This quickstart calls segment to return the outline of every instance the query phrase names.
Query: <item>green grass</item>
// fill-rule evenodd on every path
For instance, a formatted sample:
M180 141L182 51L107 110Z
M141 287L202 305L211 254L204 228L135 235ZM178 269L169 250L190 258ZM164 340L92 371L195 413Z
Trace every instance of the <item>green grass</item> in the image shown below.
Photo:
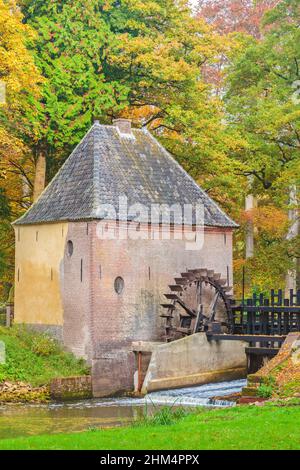
M300 406L282 407L277 407L273 405L267 405L263 407L251 406L244 406L220 410L204 410L183 417L176 420L171 424L154 424L150 422L129 427L87 431L79 433L33 436L31 437L0 440L0 449L48 449L57 450L61 449L132 450L142 449L147 450L155 449L180 450L233 449L237 450L300 449Z
M280 396L285 397L289 397L298 395L299 397L300 387L299 380L297 379L293 380L292 380L284 384L281 388L280 392Z
M88 371L84 361L76 359L72 354L65 352L55 340L44 334L35 333L23 326L15 326L11 328L0 327L0 341L5 342L6 360L5 364L0 364L0 382L6 381L20 381L28 383L34 386L48 384L52 378L76 375L85 375Z

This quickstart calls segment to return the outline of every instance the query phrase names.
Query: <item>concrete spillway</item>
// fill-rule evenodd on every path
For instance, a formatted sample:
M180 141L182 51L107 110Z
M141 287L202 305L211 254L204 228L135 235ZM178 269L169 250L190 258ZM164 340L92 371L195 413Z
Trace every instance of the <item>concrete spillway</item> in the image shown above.
M206 333L199 333L168 343L163 343L157 344L153 343L141 342L134 344L134 350L138 356L147 353L150 359L143 373L142 367L138 366L142 361L137 361L138 367L135 376L135 389L145 394L160 390L208 384L214 382L222 382L245 378L247 374L247 358L245 352L246 343L242 341L222 341L208 340Z

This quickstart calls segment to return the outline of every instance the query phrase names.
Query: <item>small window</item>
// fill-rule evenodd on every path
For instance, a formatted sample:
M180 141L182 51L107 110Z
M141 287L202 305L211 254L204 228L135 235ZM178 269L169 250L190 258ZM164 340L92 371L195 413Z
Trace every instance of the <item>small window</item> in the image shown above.
M67 243L67 252L68 256L70 256L71 257L73 253L74 247L73 248L73 243L70 239Z
M117 294L121 294L123 292L124 286L124 281L122 277L118 277L115 279L114 286L115 291Z

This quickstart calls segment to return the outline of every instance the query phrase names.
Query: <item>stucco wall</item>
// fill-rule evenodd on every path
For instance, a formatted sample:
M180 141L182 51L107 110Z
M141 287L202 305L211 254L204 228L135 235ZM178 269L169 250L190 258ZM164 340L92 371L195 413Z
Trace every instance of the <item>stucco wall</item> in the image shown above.
M247 360L245 350L247 343L240 341L209 341L205 333L200 333L169 343L159 345L154 349L142 389L143 393L156 390L202 384L245 377L247 373Z
M62 282L62 261L64 256L65 242L67 234L67 224L63 223L56 224L19 226L15 226L16 250L15 283L15 322L36 325L47 325L57 327L63 326L63 310L61 290Z

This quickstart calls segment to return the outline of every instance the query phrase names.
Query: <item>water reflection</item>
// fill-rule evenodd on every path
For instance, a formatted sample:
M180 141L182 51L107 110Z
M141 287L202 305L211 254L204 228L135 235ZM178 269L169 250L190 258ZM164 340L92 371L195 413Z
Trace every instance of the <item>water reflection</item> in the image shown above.
M212 401L211 397L228 395L240 391L245 384L246 380L225 382L194 387L154 392L141 399L128 398L96 399L65 403L35 404L7 404L0 406L0 438L7 438L38 434L81 431L87 429L123 425L142 417L146 409L150 414L154 407L162 405L191 406L228 406L228 402L218 401Z

